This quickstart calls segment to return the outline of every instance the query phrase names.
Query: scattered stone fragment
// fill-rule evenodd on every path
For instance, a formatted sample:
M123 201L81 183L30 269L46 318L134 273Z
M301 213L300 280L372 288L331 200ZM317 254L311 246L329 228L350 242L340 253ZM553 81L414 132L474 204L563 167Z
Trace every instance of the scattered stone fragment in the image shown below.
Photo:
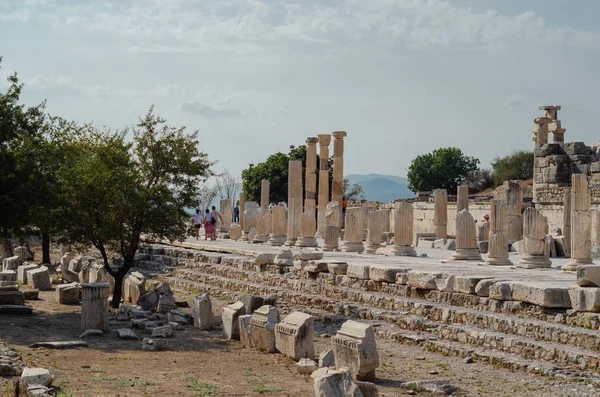
M253 346L258 348L260 351L264 351L270 353L274 353L277 351L275 343L275 334L274 330L276 325L280 320L279 313L276 307L267 305L265 305L255 311L251 318L250 326Z
M102 336L104 335L102 331L103 330L95 329L89 329L85 331L78 337L83 338L93 336Z
M277 350L283 354L295 360L299 360L305 358L314 359L313 330L313 317L305 313L295 311L287 316L275 326L275 338Z
M577 286L571 287L568 291L572 307L573 310L579 312L600 312L600 288L596 287L582 287Z
M334 367L335 365L335 358L333 350L329 349L320 354L319 357L319 367Z
M577 268L577 284L581 287L596 287L600 286L600 266L596 265L578 265Z
M259 265L262 265L273 264L276 255L271 253L259 253L255 258L255 263Z
M143 341L142 346L142 350L151 351L160 351L165 350L168 346L168 340L166 339L160 339L144 338Z
M74 304L79 303L79 284L75 282L70 284L64 284L56 286L55 293L56 294L55 298L57 303L64 304Z
M373 328L371 325L349 320L344 323L340 329L332 339L336 365L338 369L344 367L348 368L352 374L357 380L368 381L373 381L375 378L375 371L379 366L379 360Z
M451 395L457 391L457 388L449 385L447 380L424 380L420 381L405 382L401 384L400 383L400 387L407 388L413 390L417 390L426 391L432 393Z
M302 250L298 252L292 257L296 260L306 261L310 261L314 260L317 261L322 259L323 257L323 252L318 251Z
M28 284L27 273L30 270L37 269L38 267L37 265L33 264L24 264L20 266L19 266L17 270L17 280L22 283L24 284Z
M145 279L144 275L139 272L132 272L127 275L124 281L124 302L130 302L136 304L140 297L146 293L145 288Z
M169 322L168 324L174 332L175 331L180 331L184 329L184 328L180 323L174 322Z
M121 339L139 339L138 337L131 329L127 328L120 328L122 329L117 329L112 331L115 335Z
M211 302L209 295L205 291L205 293L197 295L194 299L193 305L194 321L194 326L202 330L210 330L214 328L215 321Z
M157 327L152 330L152 336L153 338L157 337L161 337L165 338L173 336L173 332L172 328L168 325L164 326L161 326Z
M168 321L177 323L183 326L190 324L194 320L193 317L186 313L180 310L171 310L167 315Z
M293 266L293 255L291 250L282 250L275 256L273 260L273 264L280 266Z
M329 262L328 261L327 266L329 273L337 275L346 275L348 266L347 263L343 262Z
M225 307L222 311L221 318L222 318L223 332L227 340L240 340L239 317L245 313L244 304L240 301L238 301Z
M170 294L165 294L161 295L158 302L157 311L159 313L165 314L172 310L176 310L177 309L176 300L174 296Z
M25 367L21 375L21 380L27 384L32 385L39 385L48 386L53 382L54 377L50 371L46 369L42 368L31 368Z
M240 337L240 341L243 347L249 348L252 347L252 343L250 323L251 321L252 315L240 315L238 318Z
M48 267L42 265L41 267L27 271L27 279L32 288L38 289L40 290L51 289L51 282Z
M363 397L379 397L379 393L376 385L370 382L364 382L358 381L356 383L358 387L361 391L363 395Z
M463 363L469 364L474 362L473 358L470 356L466 357L463 361L465 362Z
M320 368L311 375L314 379L314 392L316 397L343 397L363 397L362 393L356 384L352 380L349 370L346 368L335 370L327 368Z
M35 348L61 349L75 348L82 347L88 347L88 343L83 341L53 341L49 342L42 342L34 343L28 347Z
M22 261L20 257L15 255L15 256L10 257L3 259L3 270L17 270L18 268L22 263Z
M33 310L32 307L28 306L20 305L0 305L0 314L22 314L31 315Z
M318 369L318 365L317 364L314 360L307 358L302 358L295 364L299 374L305 375L309 375L313 373L314 371Z
M244 294L239 299L244 305L245 314L250 315L257 309L264 305L264 299L260 296L253 295L249 294Z
M0 272L0 281L4 281L15 282L17 281L17 272L14 270L4 270Z

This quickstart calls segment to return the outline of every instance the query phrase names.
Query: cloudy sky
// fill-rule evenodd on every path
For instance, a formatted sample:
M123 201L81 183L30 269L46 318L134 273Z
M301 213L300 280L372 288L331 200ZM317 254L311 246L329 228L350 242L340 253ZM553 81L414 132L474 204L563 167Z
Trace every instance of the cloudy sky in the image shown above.
M306 137L346 129L345 173L382 173L404 176L413 157L443 146L456 146L488 166L493 158L519 148L529 148L538 105L561 104L564 110L559 114L567 131L566 140L592 143L600 139L594 109L600 107L597 65L600 60L599 0L449 0L214 0L116 0L110 1L0 0L0 56L4 57L0 77L16 70L26 86L24 100L31 105L47 98L49 113L78 121L119 128L133 125L152 103L171 124L200 130L200 147L222 166L238 173L250 163L260 162L275 151L287 151L289 144L303 144Z

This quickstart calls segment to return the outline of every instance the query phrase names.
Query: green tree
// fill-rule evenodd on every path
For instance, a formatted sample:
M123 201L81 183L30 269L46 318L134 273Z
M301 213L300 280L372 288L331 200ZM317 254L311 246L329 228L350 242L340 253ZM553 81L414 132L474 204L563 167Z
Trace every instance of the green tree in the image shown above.
M288 165L289 161L296 160L302 161L303 167L302 177L303 179L303 190L305 185L306 153L306 146L302 145L297 147L291 146L288 154L278 152L269 156L265 161L257 164L250 164L248 168L242 171L243 191L246 194L249 201L260 201L261 186L261 182L264 178L270 181L270 198L271 202L275 203L288 200ZM329 159L330 166L329 178L330 182L329 185L331 193L331 182L333 177L331 164L333 160ZM317 169L317 187L318 183L319 174ZM317 164L319 164L319 156L317 156Z
M456 188L458 184L470 174L477 171L479 162L477 158L466 156L459 148L441 148L426 154L417 156L412 162L409 168L407 176L409 183L409 189L414 192L423 191L428 191L439 188L447 189L450 194L456 193Z
M133 142L126 141L127 130L122 132L98 131L88 125L75 133L69 143L64 163L58 173L62 188L61 198L65 204L62 209L65 229L64 237L71 243L93 244L101 253L106 271L116 280L112 304L116 308L120 304L123 279L130 269L142 236L151 241L184 239L186 234L186 222L189 217L184 208L192 208L197 201L200 182L212 175L211 164L206 154L198 150L197 133L186 135L184 127L178 129L167 126L164 120L154 115L152 106L147 114L133 131ZM111 266L108 255L111 250L123 257L123 264L114 270Z
M345 200L349 202L359 202L366 199L366 197L362 185L355 183L356 184L350 183L349 179L344 179L343 189L345 190L343 195Z
M525 180L533 178L534 156L533 152L529 151L519 150L520 151L515 151L511 154L503 157L497 157L492 161L494 186L500 186L504 181L511 180Z

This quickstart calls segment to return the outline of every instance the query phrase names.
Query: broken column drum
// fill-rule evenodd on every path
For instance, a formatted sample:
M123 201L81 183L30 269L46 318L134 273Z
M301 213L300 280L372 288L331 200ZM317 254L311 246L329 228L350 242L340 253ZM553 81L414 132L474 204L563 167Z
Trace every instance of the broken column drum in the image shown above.
M381 247L381 244L384 226L387 217L389 219L389 214L388 210L372 210L367 212L367 228L368 232L366 252L368 254L376 254L377 250Z
M300 220L301 226L301 236L297 240L296 244L294 244L298 247L317 247L318 245L317 241L315 237L316 233L316 222L314 214L310 213L303 213Z
M466 208L464 209L457 214L456 225L456 249L450 257L449 260L482 260L482 258L477 245L476 232L476 225L473 218Z
M391 253L395 256L416 256L416 251L412 245L413 237L413 208L412 204L406 202L402 202L393 210L394 216L394 241Z
M322 236L325 231L326 221L326 209L329 202L330 195L329 190L329 147L331 139L331 135L327 134L318 135L319 147L319 185L318 192L317 235Z
M436 189L434 192L434 224L436 237L438 238L447 239L447 206L448 198L446 189Z
M109 291L109 283L89 283L82 285L82 298L81 321L81 331L85 331L91 329L98 329L104 332L109 332L109 305L108 301Z
M457 187L457 214L461 212L463 210L468 210L469 206L469 189L467 185L466 184L462 184Z
M256 234L253 239L252 243L266 243L269 239L270 235L271 223L271 214L269 209L258 208L256 216Z
M551 262L545 254L545 249L546 245L545 240L547 225L547 220L539 211L534 208L527 208L524 213L523 220L523 254L519 263L517 266L524 268L547 268L551 266Z
M287 212L285 206L276 206L272 208L271 213L272 224L270 237L267 244L273 246L280 246L284 245L287 239L287 233L286 235L287 225Z
M362 240L363 238L363 219L364 209L360 207L355 207L346 209L344 240L341 250L344 252L362 252L364 248Z
M508 243L506 221L506 204L504 201L496 200L492 200L490 204L490 220L489 224L490 228L488 240L489 238L488 256L485 262L490 265L513 265L509 258L508 249Z
M323 238L324 238L323 251L335 251L339 250L339 230L337 226L325 226L325 230Z

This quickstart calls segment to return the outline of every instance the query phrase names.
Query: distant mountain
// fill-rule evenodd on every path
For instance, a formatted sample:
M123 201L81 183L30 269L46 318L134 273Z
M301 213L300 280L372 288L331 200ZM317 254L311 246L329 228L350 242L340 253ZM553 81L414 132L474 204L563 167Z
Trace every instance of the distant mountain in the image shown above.
M358 184L362 186L368 201L372 201L389 202L395 199L402 198L410 198L416 195L408 189L408 183L407 179L402 177L374 174L365 175L355 174L345 176L351 182L349 183Z

